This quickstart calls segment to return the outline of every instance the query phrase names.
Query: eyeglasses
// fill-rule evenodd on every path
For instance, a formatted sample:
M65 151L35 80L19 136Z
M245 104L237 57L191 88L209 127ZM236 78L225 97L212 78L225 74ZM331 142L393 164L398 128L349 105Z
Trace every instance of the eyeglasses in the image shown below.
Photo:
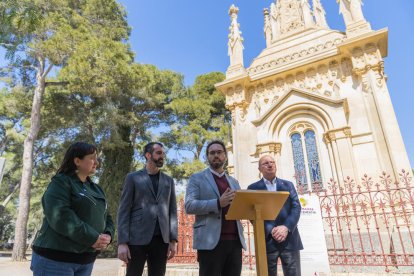
M213 156L217 154L217 155L221 155L225 153L223 150L219 150L215 151L209 151L208 155L209 153L209 155L213 155Z
M270 167L275 165L275 162L273 161L268 161L261 164L261 166L263 166Z
M159 155L167 156L166 155L166 153L162 151L155 151L157 152L153 152Z

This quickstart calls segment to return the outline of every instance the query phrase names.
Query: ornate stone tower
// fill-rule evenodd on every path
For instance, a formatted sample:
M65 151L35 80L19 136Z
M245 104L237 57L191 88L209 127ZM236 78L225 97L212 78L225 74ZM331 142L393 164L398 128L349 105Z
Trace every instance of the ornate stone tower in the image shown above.
M313 0L311 9L309 0L277 0L264 10L264 32L266 47L247 69L243 65L243 46L237 18L238 9L232 6L230 10L231 22L229 41L230 66L227 71L227 79L215 86L226 96L226 104L232 115L233 143L229 148L233 157L228 167L244 187L259 178L257 167L258 158L265 154L274 155L277 161L279 177L293 180L309 189L332 178L340 182L348 175L357 181L365 173L376 175L384 171L396 176L401 169L409 169L410 165L388 91L383 58L387 57L388 41L388 29L372 30L361 9L362 0L337 0L339 10L345 21L346 32L331 30L326 22L325 11L320 0Z

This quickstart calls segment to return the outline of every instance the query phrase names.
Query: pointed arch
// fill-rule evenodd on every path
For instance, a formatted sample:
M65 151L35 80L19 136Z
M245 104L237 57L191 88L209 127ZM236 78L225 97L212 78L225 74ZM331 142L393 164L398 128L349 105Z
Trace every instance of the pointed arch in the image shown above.
M317 105L308 103L302 103L304 102L291 105L282 110L277 114L273 117L269 124L268 131L268 137L272 137L272 139L276 141L280 140L280 135L285 135L280 133L282 126L288 121L292 118L302 115L305 115L313 117L320 123L325 131L333 128L333 123L331 118L327 112L322 108Z

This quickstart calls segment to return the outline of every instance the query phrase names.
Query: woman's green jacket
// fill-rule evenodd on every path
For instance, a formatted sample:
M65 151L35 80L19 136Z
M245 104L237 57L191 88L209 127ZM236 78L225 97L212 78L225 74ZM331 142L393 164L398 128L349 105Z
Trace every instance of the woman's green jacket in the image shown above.
M42 204L44 212L44 217L42 226L34 242L33 246L75 253L95 252L92 246L97 240L100 233L108 233L113 239L115 229L112 219L108 212L108 207L104 192L99 186L91 181L82 182L76 174L70 176L63 174L58 174L52 178L52 180L42 198Z

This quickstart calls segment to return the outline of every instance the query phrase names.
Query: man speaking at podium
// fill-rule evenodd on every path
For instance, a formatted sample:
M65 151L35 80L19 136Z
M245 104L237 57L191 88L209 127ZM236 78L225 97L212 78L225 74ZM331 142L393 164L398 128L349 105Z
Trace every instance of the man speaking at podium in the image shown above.
M277 261L279 257L281 260L283 272L285 276L297 276L301 275L300 260L300 251L303 247L297 227L301 211L301 207L297 193L291 181L276 178L276 164L274 158L268 155L265 155L259 159L259 170L263 176L261 180L248 186L249 190L287 191L289 191L289 196L276 219L272 221L266 221L264 226L265 230L266 247L268 270L268 276L277 276Z
M210 167L198 173L192 175L187 186L185 200L185 209L188 214L195 214L195 219L193 237L193 248L198 250L199 272L199 276L240 276L242 267L242 247L246 249L242 226L240 221L226 220L225 216L235 195L235 190L240 190L239 182L224 172L224 165L227 160L227 154L225 146L223 142L216 140L209 143L206 148L206 154Z

